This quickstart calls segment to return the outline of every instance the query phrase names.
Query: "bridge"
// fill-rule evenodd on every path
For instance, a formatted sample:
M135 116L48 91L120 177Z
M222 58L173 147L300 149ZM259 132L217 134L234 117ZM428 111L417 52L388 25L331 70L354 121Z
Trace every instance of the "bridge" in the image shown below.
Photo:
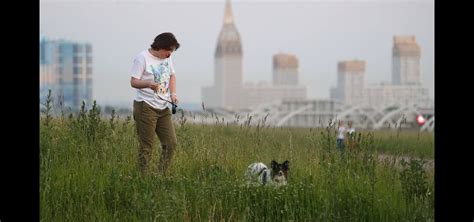
M202 124L221 124L248 125L264 127L296 127L321 128L336 124L339 120L352 121L355 128L372 130L408 128L431 132L434 130L434 105L426 105L420 106L416 104L387 104L377 107L364 103L353 105L345 105L329 99L311 100L286 100L269 102L250 109L235 111L220 109L204 109L200 111L186 112L180 115L182 119L186 116L187 121ZM421 127L416 121L417 116L423 116L426 121Z

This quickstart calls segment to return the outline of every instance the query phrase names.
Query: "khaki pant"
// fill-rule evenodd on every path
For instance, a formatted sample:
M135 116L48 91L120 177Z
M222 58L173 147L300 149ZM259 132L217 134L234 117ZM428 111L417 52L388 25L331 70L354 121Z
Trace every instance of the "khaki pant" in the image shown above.
M162 147L158 168L160 174L165 175L166 172L170 164L176 147L177 141L175 131L171 119L172 114L169 108L163 110L155 109L143 101L134 101L133 108L133 117L135 121L137 133L139 138L139 154L138 161L142 177L146 172L152 156L152 151L155 139L155 133L158 137Z

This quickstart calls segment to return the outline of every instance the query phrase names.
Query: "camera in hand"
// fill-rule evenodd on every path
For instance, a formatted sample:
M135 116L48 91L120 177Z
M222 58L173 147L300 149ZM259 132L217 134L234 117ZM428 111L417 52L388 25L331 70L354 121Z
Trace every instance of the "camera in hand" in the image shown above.
M172 114L175 114L177 109L177 105L173 103L172 104Z
M175 114L177 110L177 108L178 106L174 103L168 100L163 98L158 94L155 94L159 97L158 98L171 104L172 106L172 114Z

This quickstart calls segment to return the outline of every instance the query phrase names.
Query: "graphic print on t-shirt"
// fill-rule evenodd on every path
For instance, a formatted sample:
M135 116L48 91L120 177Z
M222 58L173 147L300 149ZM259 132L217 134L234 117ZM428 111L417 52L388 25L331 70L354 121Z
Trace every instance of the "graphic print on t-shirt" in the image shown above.
M159 84L159 88L157 92L159 94L167 94L169 90L170 70L169 64L168 62L164 62L158 65L159 66L150 65L152 73L153 73L154 77L154 81Z

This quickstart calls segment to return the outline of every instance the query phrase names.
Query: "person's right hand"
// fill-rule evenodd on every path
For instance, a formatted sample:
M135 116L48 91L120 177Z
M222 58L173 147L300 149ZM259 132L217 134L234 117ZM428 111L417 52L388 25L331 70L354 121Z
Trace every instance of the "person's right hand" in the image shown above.
M149 89L150 87L153 91L154 89L155 94L157 92L159 88L159 84L153 81L151 81L149 85Z

